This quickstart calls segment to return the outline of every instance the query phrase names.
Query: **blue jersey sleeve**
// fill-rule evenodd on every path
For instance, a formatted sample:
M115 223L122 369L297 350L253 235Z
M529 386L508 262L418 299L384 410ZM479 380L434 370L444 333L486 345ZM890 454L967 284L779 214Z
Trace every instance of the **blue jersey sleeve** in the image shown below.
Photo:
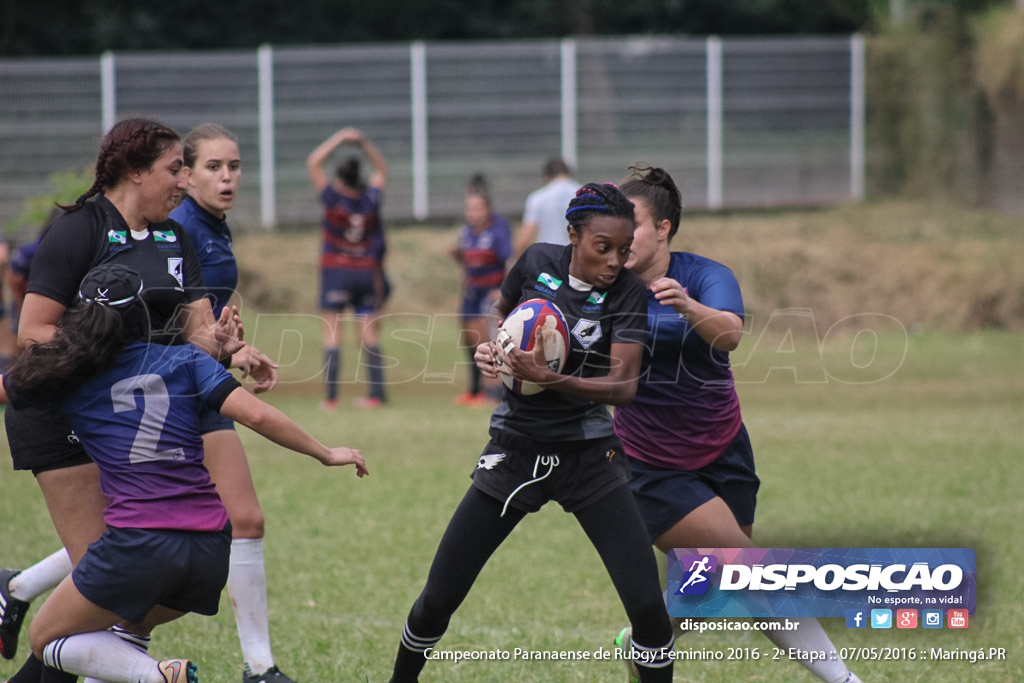
M673 266L667 274L687 288L688 295L700 303L716 310L731 312L744 319L744 308L741 291L736 277L728 267L710 259L690 254L675 254L672 256L689 257L690 265L684 265L681 260L674 258Z
M197 388L203 400L210 408L219 411L221 404L234 389L240 386L239 382L216 360L196 347L189 345L192 356L191 362Z

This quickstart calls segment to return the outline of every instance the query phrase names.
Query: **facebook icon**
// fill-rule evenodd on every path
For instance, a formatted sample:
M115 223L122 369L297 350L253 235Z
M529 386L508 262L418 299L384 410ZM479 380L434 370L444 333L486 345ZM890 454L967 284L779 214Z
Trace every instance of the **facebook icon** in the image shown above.
M846 612L846 628L866 628L866 618L865 611L861 609L848 609Z

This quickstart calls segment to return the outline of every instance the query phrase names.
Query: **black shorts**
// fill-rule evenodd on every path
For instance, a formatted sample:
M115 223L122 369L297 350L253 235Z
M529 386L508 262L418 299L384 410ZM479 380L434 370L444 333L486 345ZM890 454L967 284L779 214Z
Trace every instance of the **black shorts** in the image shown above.
M629 458L632 477L630 485L652 541L663 534L694 510L715 497L721 497L732 512L739 526L753 525L759 481L755 471L753 453L746 427L742 425L739 432L723 453L708 465L695 470L681 470L667 469Z
M183 531L156 529L110 528L92 544L72 573L73 582L81 594L91 602L132 623L140 623L153 608L159 605L178 611L210 615L217 614L222 590L227 581L231 540L231 526L229 522L222 531L217 532Z
M484 449L472 475L474 487L502 502L506 506L528 513L537 511L550 500L558 502L566 512L575 512L593 503L617 487L629 482L629 465L618 437L612 436L570 443L534 444L512 438L492 439Z
M51 408L31 407L16 409L11 405L6 405L4 419L14 470L31 470L35 475L41 472L91 463L90 459L65 417L58 411Z

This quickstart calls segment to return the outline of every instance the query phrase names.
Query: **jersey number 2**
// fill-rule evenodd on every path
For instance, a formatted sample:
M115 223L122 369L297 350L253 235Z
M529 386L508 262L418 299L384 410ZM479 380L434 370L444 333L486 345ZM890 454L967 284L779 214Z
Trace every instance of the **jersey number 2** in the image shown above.
M142 391L142 414L136 436L133 442L129 460L131 464L167 459L178 460L183 459L184 453L181 448L159 451L158 446L170 407L170 397L163 378L156 374L142 374L116 382L111 388L111 396L115 413L120 413L137 410L136 391Z

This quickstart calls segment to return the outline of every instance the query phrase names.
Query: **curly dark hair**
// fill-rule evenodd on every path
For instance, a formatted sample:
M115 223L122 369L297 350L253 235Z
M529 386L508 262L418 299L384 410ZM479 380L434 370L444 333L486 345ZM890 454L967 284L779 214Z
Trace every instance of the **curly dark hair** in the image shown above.
M575 197L570 201L565 217L571 227L579 234L594 216L599 215L627 218L635 221L634 207L632 203L614 184L608 183L601 184L595 183L588 183L578 190Z

